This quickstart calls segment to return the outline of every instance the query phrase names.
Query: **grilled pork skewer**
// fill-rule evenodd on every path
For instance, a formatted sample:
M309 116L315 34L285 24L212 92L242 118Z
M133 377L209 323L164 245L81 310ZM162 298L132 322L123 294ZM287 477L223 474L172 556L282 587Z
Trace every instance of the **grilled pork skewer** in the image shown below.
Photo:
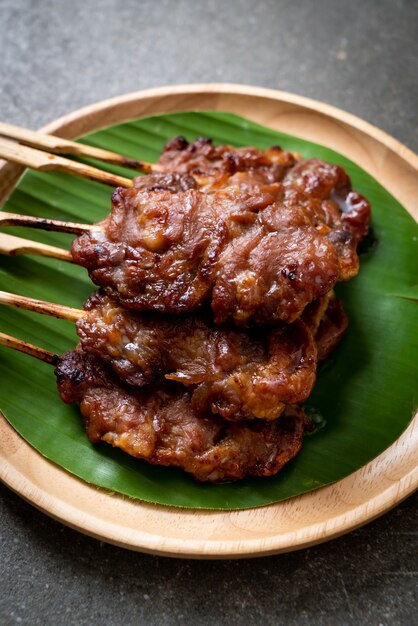
M93 226L73 225L74 232L83 232L72 244L72 260L87 269L92 280L125 307L140 311L157 311L173 314L188 314L200 309L206 302L210 303L217 324L231 321L238 326L263 325L292 322L300 316L307 305L331 290L336 282L352 278L358 271L357 245L367 231L370 208L368 201L351 190L348 179L341 168L313 160L300 163L287 174L284 182L261 185L254 183L253 174L240 173L231 177L225 187L206 192L193 188L194 182L175 175L136 178L134 189L117 188L112 197L112 211L106 219ZM66 229L51 220L47 228ZM338 202L346 204L344 211Z
M84 311L0 291L0 303L30 310L76 322L76 327L83 349L109 365L123 382L137 387L157 382L163 379L175 381L190 389L192 407L199 412L212 411L231 421L246 419L275 419L283 413L286 404L300 403L307 399L315 382L316 362L323 361L339 342L347 327L347 318L340 303L332 293L310 306L301 319L290 325L253 333L215 327L205 315L177 319L131 313L118 306L103 294L95 294L86 302Z
M176 381L190 390L192 407L200 413L211 411L230 421L253 419L274 420L284 412L286 405L300 403L307 399L315 382L317 353L314 339L307 325L301 319L290 325L254 332L215 327L206 314L177 319L164 316L137 314L124 310L103 294L95 294L86 302L84 311L0 291L0 303L74 321L84 351L109 364L120 379L131 386L141 386L157 382L163 379Z
M331 291L306 306L301 318L308 326L315 337L318 349L318 362L322 361L330 354L346 331L348 324L348 320L341 303ZM73 262L71 253L63 249L37 242L0 233L0 253L10 256L25 254L32 254L54 258L69 262ZM4 225L8 222L15 224L21 224L20 217L26 222L26 216L19 216L11 214L3 213L4 220L0 225ZM28 218L35 221L39 221L39 227L43 228L45 221L41 218ZM74 230L85 227L90 229L87 225L71 224ZM47 220L52 224L56 220Z
M139 311L159 311L171 314L190 314L210 302L216 324L232 321L237 326L263 325L294 322L309 303L327 294L338 281L351 279L358 271L357 246L367 232L370 210L367 200L352 190L349 178L342 168L316 159L296 162L293 156L277 148L261 151L254 148L233 149L229 146L214 147L207 139L190 144L177 140L165 149L159 161L168 172L136 178L132 189L117 188L112 196L112 211L106 219L92 227L70 225L79 235L72 245L72 260L87 269L92 280L127 308ZM212 175L212 184L198 190L194 174L205 170ZM55 222L57 230L68 228ZM178 168L180 172L170 173L170 168ZM54 225L51 220L47 226L50 230Z
M91 355L86 354L79 346L73 351L59 356L0 332L0 344L20 351L55 365L59 392L64 402L78 404L83 417L87 435L92 443L105 441L135 457L156 465L175 466L183 469L199 481L216 482L239 480L246 476L273 476L301 449L303 432L312 427L301 407L289 406L280 420L269 422L247 422L228 424L216 415L199 415L192 409L188 392L170 383L144 391L133 388L128 390L118 384L110 371Z
M233 173L237 171L244 171L254 168L266 171L271 168L270 177L275 179L280 175L281 171L301 158L299 154L287 152L276 146L264 151L251 147L235 148L229 145L214 146L211 140L205 137L201 137L190 144L182 137L176 137L166 145L159 163L152 163L142 160L135 159L110 151L47 134L0 122L0 136L14 140L26 146L53 154L85 157L137 170L147 174L163 172L178 172L184 174L191 174L198 178L205 175L212 176L216 173L223 172Z
M100 182L115 187L120 186L128 189L134 185L134 180L118 175L113 174L89 165L58 156L60 154L66 154L97 159L101 161L135 169L147 174L157 174L169 171L161 165L132 159L113 152L39 133L0 122L0 158L10 161L41 172L58 171ZM208 175L195 172L194 177L195 184L202 187L213 183L213 174ZM21 142L9 141L13 138Z

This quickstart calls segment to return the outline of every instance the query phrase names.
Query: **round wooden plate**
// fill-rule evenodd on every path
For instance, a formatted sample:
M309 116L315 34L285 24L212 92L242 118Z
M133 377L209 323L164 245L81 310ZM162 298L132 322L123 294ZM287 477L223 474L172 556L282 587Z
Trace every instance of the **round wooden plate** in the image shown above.
M41 456L17 434L4 418L0 415L0 478L11 488L39 509L77 530L109 542L135 550L170 556L196 558L232 558L265 555L302 548L339 536L375 518L407 497L418 485L418 415L399 439L374 461L338 483L290 500L261 508L232 512L177 509L147 504L107 492L81 481ZM41 129L70 139L103 127L147 115L201 109L233 112L274 129L325 145L347 156L371 174L418 219L418 158L405 147L381 131L353 116L328 105L278 91L227 84L210 84L172 87L148 90L102 102L82 109L55 121ZM3 163L0 167L0 197L5 197L12 189L22 170L17 166Z

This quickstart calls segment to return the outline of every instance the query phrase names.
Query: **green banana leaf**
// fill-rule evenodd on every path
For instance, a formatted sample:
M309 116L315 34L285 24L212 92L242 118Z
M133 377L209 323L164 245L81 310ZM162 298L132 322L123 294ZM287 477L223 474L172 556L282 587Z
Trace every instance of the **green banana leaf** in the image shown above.
M355 188L371 200L373 208L372 232L361 256L361 271L356 279L336 287L350 318L349 331L336 351L320 370L316 386L308 404L322 426L313 436L305 437L302 452L276 476L220 485L199 485L180 470L151 466L106 445L92 446L85 435L78 408L65 405L59 399L51 366L5 348L0 348L0 407L12 426L41 454L89 483L148 502L194 508L219 509L242 509L280 501L337 481L362 467L395 441L407 426L417 405L418 381L417 279L418 226L403 207L374 179L351 161L330 149L268 129L228 113L188 112L146 118L112 127L89 135L82 141L141 159L156 160L166 140L180 134L191 140L201 135L211 136L217 143L228 143L238 146L253 145L263 149L275 144L308 157L316 156L341 165L349 172ZM57 173L41 174L27 171L5 205L4 210L75 221L95 222L106 215L110 206L110 190L103 185ZM63 262L36 257L0 257L0 289L79 307L94 289L84 269ZM77 342L73 324L32 313L0 307L0 330L59 353L72 349ZM69 246L71 236L15 228L7 232L62 247ZM109 170L131 176L128 171L108 166Z

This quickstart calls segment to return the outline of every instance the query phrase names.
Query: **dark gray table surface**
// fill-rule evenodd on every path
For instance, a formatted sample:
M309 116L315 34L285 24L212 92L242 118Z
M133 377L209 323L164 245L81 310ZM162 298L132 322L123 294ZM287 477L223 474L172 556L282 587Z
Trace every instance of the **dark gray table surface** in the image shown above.
M105 98L148 87L191 82L233 82L271 87L304 95L344 108L388 132L417 152L418 148L418 3L413 1L263 0L202 1L184 0L0 0L0 119L34 128L74 109ZM0 624L82 625L97 624L335 624L410 625L418 623L418 544L417 539L418 495L412 497L382 518L340 539L295 553L242 561L186 561L138 554L107 545L76 533L35 510L5 487L0 485Z

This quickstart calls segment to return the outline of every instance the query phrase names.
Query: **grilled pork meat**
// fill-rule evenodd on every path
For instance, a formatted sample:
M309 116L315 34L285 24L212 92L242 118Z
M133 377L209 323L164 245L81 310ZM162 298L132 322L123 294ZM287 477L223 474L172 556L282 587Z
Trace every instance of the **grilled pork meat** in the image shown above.
M311 332L303 321L262 330L245 331L231 327L216 327L207 315L202 314L180 318L167 316L139 314L125 310L104 294L96 293L85 303L86 315L77 322L77 331L84 350L109 363L119 378L131 385L140 386L158 381L164 377L190 387L192 408L200 412L210 411L230 420L254 419L275 419L284 411L285 405L304 402L311 392L316 376L316 346Z
M134 189L116 189L112 196L112 213L91 232L83 234L73 243L72 252L74 261L87 268L92 279L125 307L141 311L157 311L173 314L185 314L196 311L206 302L210 302L216 323L231 321L240 326L290 323L299 317L308 304L330 291L336 282L354 277L358 270L357 245L367 231L371 207L366 199L351 190L350 181L342 168L318 160L300 161L283 171L282 182L266 182L264 174L260 178L259 170L238 171L219 183L198 188L191 174L166 173L137 178Z
M172 172L200 177L207 176L213 178L213 184L219 185L226 181L228 177L238 172L250 173L259 182L271 183L281 181L288 169L296 164L297 158L294 154L283 150L278 146L274 146L264 151L253 147L246 147L238 148L228 145L214 146L213 141L207 137L201 137L195 141L190 143L183 137L179 136L170 141L165 147L158 161L159 165L163 167L166 172Z
M123 387L104 364L78 347L77 349L61 356L56 369L58 388L63 402L79 404L87 434L92 443L105 441L135 457L143 459L152 464L181 467L199 481L216 482L237 480L247 476L270 476L275 474L300 450L304 429L311 427L301 407L288 406L280 419L270 422L256 422L226 423L218 416L209 414L200 415L193 410L188 391L176 383L170 383L145 390Z

